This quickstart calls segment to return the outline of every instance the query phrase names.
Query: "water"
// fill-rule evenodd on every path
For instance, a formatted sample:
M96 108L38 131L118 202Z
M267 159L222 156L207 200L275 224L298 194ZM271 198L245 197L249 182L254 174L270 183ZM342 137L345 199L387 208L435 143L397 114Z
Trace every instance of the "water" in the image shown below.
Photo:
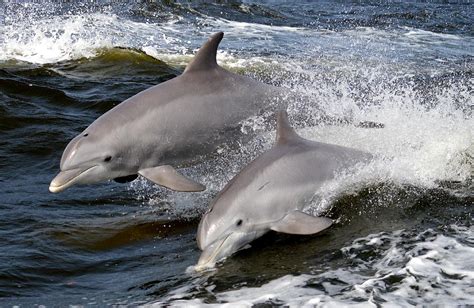
M125 304L168 305L240 304L245 305L388 305L405 306L421 304L474 305L473 225L473 120L474 54L473 7L468 2L392 3L358 2L354 3L269 1L231 1L218 4L178 2L119 4L103 1L91 3L60 4L19 1L0 4L0 179L1 187L0 220L0 306L48 306ZM186 270L200 258L194 237L199 218L216 192L251 159L273 144L274 133L261 115L242 122L242 132L256 132L257 137L238 147L224 146L184 172L208 185L206 193L174 193L152 185L140 178L129 184L106 183L90 186L74 187L58 195L48 193L48 184L58 170L60 156L68 141L105 111L143 89L177 76L210 33L225 31L217 61L228 69L276 85L304 92L307 98L289 105L290 118L298 124L298 131L307 138L371 151L378 159L353 173L342 174L318 191L306 211L328 215L337 223L321 236L291 236L271 233L218 266L217 270L198 275ZM365 121L383 122L384 128L361 128L350 124ZM329 123L326 118L351 118L351 123Z

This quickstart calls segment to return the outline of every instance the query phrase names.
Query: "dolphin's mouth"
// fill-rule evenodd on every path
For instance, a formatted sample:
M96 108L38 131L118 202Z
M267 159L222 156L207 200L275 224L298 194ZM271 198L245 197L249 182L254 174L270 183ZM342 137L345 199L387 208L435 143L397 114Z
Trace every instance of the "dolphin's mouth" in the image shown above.
M212 268L214 267L216 262L219 261L219 254L223 248L224 244L231 235L231 233L224 238L220 240L218 240L211 244L206 247L203 251L196 266L194 268L195 271L201 271Z
M198 272L214 268L216 263L223 260L237 252L251 246L248 244L264 233L252 231L253 232L236 232L234 231L209 245L204 249L200 257L196 266L194 266L194 271Z
M49 187L49 191L53 193L57 193L62 191L66 189L71 186L78 181L79 177L95 167L98 167L95 165L85 169L83 168L79 168L62 171L60 171L58 175L52 180Z

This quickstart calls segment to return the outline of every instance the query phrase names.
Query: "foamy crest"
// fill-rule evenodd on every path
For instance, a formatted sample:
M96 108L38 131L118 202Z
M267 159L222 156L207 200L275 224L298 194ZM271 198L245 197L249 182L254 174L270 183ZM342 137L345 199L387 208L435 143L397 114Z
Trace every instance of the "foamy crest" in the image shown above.
M176 42L180 40L169 33L169 27L165 24L160 27L154 24L136 22L119 17L113 14L95 13L90 13L79 15L65 15L48 17L26 21L22 21L4 26L5 34L0 49L0 62L12 59L41 64L94 56L102 49L114 47L144 48L151 45L156 49L176 51Z

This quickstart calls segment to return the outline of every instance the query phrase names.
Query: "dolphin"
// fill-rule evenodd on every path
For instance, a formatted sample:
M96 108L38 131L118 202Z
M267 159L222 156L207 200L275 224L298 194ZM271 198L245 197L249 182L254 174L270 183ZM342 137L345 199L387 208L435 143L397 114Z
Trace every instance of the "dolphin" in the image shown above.
M312 216L301 211L311 200L318 189L326 182L334 178L338 173L359 163L369 161L372 156L368 153L346 147L307 140L297 135L288 121L286 112L282 111L277 115L277 135L275 145L255 159L236 175L218 194L212 201L207 211L203 216L198 226L197 237L198 247L203 251L194 269L198 271L213 267L216 262L230 256L270 230L291 234L315 234L331 226L333 222L330 218Z
M60 192L75 184L90 184L114 179L118 182L125 182L133 180L140 175L155 183L176 191L203 191L205 186L180 174L175 167L182 164L191 163L198 157L212 152L220 144L229 139L229 132L238 127L241 121L270 107L273 102L277 102L282 90L276 87L259 82L248 77L232 73L219 66L216 61L217 48L224 35L220 32L211 36L199 50L182 75L152 87L139 93L124 101L98 118L81 133L69 142L62 155L60 163L60 172L50 183L49 190L54 193Z

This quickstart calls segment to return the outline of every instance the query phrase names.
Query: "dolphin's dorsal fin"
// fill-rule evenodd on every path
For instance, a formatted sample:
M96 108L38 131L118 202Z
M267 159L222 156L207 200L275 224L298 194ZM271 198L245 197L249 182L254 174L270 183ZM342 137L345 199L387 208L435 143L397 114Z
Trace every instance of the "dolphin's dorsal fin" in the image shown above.
M305 140L297 134L290 124L288 120L288 115L286 111L279 111L277 114L277 123L276 140L276 144L285 144L294 141L298 141Z
M218 66L216 61L217 49L219 44L224 36L224 32L219 32L212 35L201 47L197 53L194 58L187 66L184 73L188 72L201 70L210 69L214 68Z

